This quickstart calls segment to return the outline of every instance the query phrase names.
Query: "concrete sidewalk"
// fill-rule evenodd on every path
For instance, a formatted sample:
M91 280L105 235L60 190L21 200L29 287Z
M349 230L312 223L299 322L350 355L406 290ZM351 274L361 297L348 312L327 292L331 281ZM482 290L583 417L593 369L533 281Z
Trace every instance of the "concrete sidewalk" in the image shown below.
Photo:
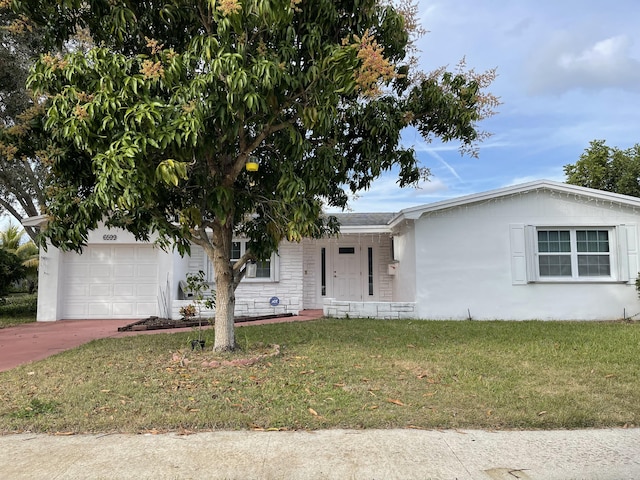
M571 479L629 480L640 478L640 429L608 429L604 430L510 432L390 430L328 430L312 432L213 432L182 436L174 434L150 435L98 435L54 436L27 434L0 436L0 477L10 479L261 479L456 479L460 480Z

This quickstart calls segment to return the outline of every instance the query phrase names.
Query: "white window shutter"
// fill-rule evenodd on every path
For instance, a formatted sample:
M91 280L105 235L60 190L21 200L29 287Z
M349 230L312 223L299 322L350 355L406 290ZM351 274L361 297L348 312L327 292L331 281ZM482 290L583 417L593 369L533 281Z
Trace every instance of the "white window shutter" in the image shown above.
M617 226L618 265L619 281L634 282L638 275L638 245L637 226L634 224L627 224Z
M527 278L528 282L533 282L537 280L537 258L536 254L537 250L537 243L536 227L528 224L525 228L525 248L527 267Z
M528 283L527 266L528 262L527 257L527 244L525 226L524 224L512 224L509 226L510 230L510 243L511 267L512 285L524 285Z

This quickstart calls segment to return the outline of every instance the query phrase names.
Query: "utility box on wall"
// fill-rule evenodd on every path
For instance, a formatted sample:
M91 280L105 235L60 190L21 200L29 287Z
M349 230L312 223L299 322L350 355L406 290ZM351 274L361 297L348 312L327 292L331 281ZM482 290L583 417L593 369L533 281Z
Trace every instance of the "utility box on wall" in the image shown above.
M396 262L388 264L388 275L393 276L395 276L397 271L398 262Z
M249 278L256 278L257 270L257 264L253 262L249 262L246 266L246 277Z

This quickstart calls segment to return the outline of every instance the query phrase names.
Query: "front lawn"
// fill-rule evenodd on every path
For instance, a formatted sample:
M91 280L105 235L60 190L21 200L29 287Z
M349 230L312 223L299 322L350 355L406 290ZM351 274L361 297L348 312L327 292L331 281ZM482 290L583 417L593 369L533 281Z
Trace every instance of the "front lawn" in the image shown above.
M32 294L20 293L16 293L0 299L0 328L22 324L36 321L37 297L37 293Z
M99 340L50 358L0 374L0 432L33 431L56 432L143 432L224 429L422 428L542 429L634 426L640 424L640 323L620 323L330 320L238 327L237 339L244 352L230 356L216 356L210 351L192 353L186 346L193 332ZM241 365L262 354L274 354L279 343L281 352L248 365ZM223 366L202 366L215 360Z

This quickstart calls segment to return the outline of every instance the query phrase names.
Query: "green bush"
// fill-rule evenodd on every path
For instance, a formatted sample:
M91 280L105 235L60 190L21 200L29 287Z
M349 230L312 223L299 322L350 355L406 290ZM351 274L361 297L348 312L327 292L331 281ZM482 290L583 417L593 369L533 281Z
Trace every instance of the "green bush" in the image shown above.
M31 294L27 295L21 294L23 295L12 295L7 297L4 302L0 302L0 317L14 317L35 315L37 311L37 294Z
M8 292L12 284L24 278L26 274L26 270L21 261L16 255L0 247L0 296L6 295Z

